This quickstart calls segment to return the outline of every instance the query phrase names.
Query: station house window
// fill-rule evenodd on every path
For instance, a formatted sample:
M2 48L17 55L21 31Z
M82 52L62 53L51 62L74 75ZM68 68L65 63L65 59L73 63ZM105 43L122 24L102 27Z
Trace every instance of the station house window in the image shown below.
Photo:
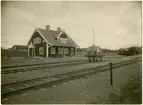
M43 47L40 47L39 50L39 54L43 54L44 52L44 51Z
M74 48L71 48L71 53L74 54Z
M55 54L56 53L55 49L56 51L55 47L51 47L51 54Z
M68 54L68 48L65 48L65 54Z
M65 44L67 44L67 40L60 39L60 43Z
M58 39L57 41L63 44L68 44L68 39L62 38Z
M58 54L62 54L62 48L58 48Z
M38 37L34 39L33 42L34 44L38 44L41 43L41 38Z

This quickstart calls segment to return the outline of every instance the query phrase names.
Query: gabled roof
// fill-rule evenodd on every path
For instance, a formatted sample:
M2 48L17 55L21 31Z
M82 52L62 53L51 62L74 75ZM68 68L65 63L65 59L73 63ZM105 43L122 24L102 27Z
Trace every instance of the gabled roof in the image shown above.
M47 42L51 44L53 46L61 46L74 47L78 47L78 45L74 42L72 38L68 36L69 38L69 43L68 44L64 44L57 42L56 38L61 34L66 31L61 30L59 31L52 30L49 30L38 28L37 29L40 35L41 34L43 36L46 41Z

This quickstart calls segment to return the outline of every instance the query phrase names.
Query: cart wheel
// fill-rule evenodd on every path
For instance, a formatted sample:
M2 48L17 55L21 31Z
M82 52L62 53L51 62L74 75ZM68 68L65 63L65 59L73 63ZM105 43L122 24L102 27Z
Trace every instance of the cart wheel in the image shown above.
M93 56L93 62L95 62L95 58Z
M98 62L98 59L96 57L96 62Z
M90 56L89 58L88 56L89 62L91 62Z

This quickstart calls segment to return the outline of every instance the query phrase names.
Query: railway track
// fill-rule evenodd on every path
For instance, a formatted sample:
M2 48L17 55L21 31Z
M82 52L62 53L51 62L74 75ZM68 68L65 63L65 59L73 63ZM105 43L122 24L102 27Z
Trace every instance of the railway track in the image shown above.
M19 93L33 89L37 89L45 87L45 86L48 87L55 85L61 84L61 83L72 80L85 77L89 75L92 75L97 73L102 72L109 70L109 65L105 65L103 66L95 67L87 69L83 69L81 70L75 71L64 73L57 74L50 76L46 76L38 78L26 80L24 81L15 82L7 84L1 85L1 95L3 99L4 97ZM134 60L126 61L114 64L113 65L113 71L116 67L117 68L128 65L134 63L141 61L141 59L136 59Z
M27 66L21 66L17 67L13 68L15 67L9 68L10 67L3 69L2 68L1 74L7 74L14 73L23 72L32 71L44 69L54 68L58 67L69 66L83 64L88 63L88 61L84 60L79 60L81 61L77 60L79 61L75 61L61 62L50 63L46 64L48 63L44 64L33 65Z
M44 63L34 64L24 65L20 65L6 66L2 66L1 69L7 69L16 68L27 67L37 66L41 65L39 66L43 65L52 64L64 63L69 62L70 63L71 62L84 61L86 60L77 60L75 61L71 61L57 62L52 62Z
M74 61L60 62L56 62L52 63L54 62L46 63L39 64L27 65L15 66L3 67L1 70L1 74L6 74L15 73L24 72L31 71L42 70L47 69L61 67L68 66L77 65L89 63L87 60L76 60L78 61ZM95 62L91 62L90 63L94 63ZM101 61L103 62L106 60Z

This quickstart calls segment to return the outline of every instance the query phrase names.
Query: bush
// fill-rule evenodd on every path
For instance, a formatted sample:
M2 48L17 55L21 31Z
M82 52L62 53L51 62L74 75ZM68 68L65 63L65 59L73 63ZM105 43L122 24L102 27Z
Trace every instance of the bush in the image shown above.
M130 47L126 49L122 48L118 50L118 54L121 55L130 55L141 54L142 52L142 47L137 47L134 46Z
M130 77L129 79L120 89L116 89L113 87L114 90L111 92L110 93L109 98L110 99L106 100L102 97L101 96L97 97L99 100L99 102L93 101L90 102L90 104L106 104L104 103L109 104L141 104L142 102L142 78L141 74L137 73L136 75Z
M116 103L120 104L118 103L123 104L141 104L142 102L142 79L141 74L136 74L135 76L131 76L127 82L120 90L120 94L117 94L112 92L110 95L110 103L114 103L118 104Z

